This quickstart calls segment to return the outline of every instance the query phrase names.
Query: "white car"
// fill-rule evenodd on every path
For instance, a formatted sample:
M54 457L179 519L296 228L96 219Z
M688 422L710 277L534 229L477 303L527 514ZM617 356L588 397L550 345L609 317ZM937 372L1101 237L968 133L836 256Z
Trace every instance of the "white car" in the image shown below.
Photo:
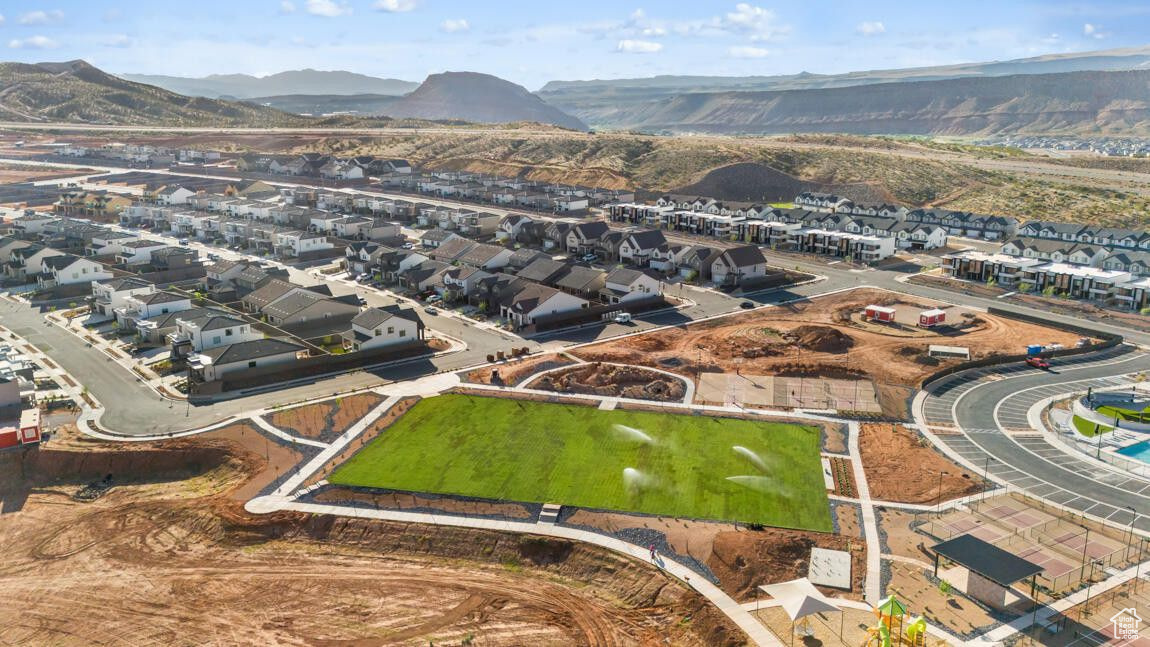
M622 324L631 323L632 321L632 314L625 312L620 312L614 316L614 322Z

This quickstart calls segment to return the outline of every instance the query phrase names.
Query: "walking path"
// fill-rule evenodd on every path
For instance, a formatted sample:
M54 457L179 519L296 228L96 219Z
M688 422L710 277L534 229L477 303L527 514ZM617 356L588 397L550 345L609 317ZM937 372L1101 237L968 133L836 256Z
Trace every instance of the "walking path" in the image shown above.
M862 511L864 535L867 547L867 568L865 582L865 598L871 605L877 605L882 597L881 568L882 559L881 545L874 508L874 503L870 497L869 488L861 460L859 438L860 424L852 421L848 425L848 445L856 488L859 494L859 503Z

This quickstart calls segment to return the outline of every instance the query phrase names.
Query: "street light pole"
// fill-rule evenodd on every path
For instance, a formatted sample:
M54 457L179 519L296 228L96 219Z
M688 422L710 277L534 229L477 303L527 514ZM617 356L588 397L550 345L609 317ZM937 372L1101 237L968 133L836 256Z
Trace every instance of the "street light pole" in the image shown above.
M982 499L985 497L985 492L989 489L987 486L989 482L988 477L988 467L989 463L992 459L990 455L987 455L984 464L984 476L983 474L984 482L984 488L985 488Z
M943 476L948 473L945 471L940 471L939 474L937 494L936 509L936 515L940 514L941 500L941 491Z
M1127 510L1131 511L1132 515L1131 521L1129 525L1125 560L1129 561L1130 546L1133 536L1133 527L1138 515L1137 511L1131 506L1126 506Z

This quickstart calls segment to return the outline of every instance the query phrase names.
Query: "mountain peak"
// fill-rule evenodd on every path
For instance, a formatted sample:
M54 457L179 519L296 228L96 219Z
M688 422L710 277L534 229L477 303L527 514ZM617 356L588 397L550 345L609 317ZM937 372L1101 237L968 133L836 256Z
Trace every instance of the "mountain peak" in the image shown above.
M527 121L551 124L576 130L586 130L587 126L580 120L547 103L541 98L519 85L489 74L465 71L450 71L430 75L419 87L387 110L388 116L438 120L442 119L489 123L501 123Z

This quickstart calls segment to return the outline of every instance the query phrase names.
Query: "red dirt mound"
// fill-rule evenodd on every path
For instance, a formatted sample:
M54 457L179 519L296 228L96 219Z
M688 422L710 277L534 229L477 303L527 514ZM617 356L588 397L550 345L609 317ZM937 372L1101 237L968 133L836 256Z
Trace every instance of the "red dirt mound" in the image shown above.
M831 327L814 325L804 325L791 330L786 336L793 343L804 349L818 352L831 353L843 353L850 349L854 344L853 338L839 330Z

